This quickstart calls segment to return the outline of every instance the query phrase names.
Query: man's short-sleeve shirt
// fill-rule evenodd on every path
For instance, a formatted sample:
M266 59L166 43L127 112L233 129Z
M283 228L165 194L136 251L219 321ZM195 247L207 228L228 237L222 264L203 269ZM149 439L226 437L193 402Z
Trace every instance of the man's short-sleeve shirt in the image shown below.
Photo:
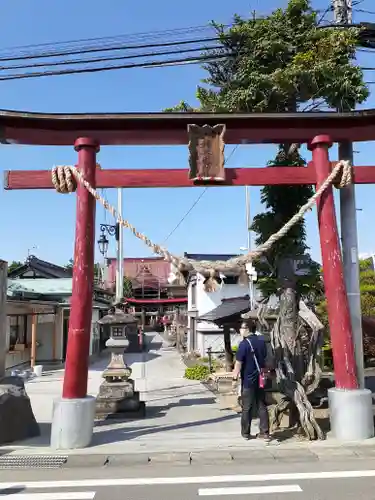
M249 342L246 337L240 342L236 356L236 360L242 363L241 370L241 378L243 387L246 388L259 384L259 372L254 359L254 353L256 357L260 368L261 369L266 367L267 349L264 336L252 335L247 338L251 341ZM250 344L250 342L254 350L253 354Z

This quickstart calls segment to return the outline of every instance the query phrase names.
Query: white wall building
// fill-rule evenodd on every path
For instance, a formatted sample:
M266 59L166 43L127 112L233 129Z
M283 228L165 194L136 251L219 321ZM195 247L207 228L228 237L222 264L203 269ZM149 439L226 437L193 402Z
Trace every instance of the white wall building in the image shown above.
M238 283L238 276L231 275L225 278L215 291L211 292L206 291L204 285L205 278L199 274L190 274L188 282L188 333L187 348L189 352L197 351L202 356L206 356L208 347L217 352L224 351L224 345L223 330L211 322L199 321L200 317L221 305L225 299L244 297L249 295L249 284L242 284ZM216 256L199 255L195 260L226 260L234 256ZM232 332L232 345L236 345L239 341L240 337L238 333ZM186 257L193 258L189 254L185 254Z

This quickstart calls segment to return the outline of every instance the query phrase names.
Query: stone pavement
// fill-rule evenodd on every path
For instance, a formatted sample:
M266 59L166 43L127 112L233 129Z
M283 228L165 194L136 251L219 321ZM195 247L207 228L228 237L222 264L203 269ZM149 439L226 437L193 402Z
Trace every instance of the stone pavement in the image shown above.
M112 453L133 452L141 452L145 450L166 451L178 449L190 450L192 445L194 449L205 449L208 443L214 446L230 445L233 439L240 444L238 415L229 410L221 410L213 394L198 381L190 381L183 378L185 367L176 350L165 345L161 336L156 333L149 333L146 338L149 345L149 352L128 354L126 360L133 370L132 377L135 381L136 389L140 391L142 400L146 401L146 419L114 423L101 422L95 426L93 444L86 452L101 452L105 450ZM64 371L58 370L45 373L40 379L35 379L27 383L26 387L37 421L41 424L42 436L10 446L20 452L35 453L50 452L48 447L53 400L61 395ZM89 372L88 393L95 396L102 381L101 375L108 362L108 358L102 358L91 366Z
M92 446L84 449L56 452L49 448L50 427L53 399L62 394L63 370L46 373L42 378L27 382L27 388L36 418L41 427L42 436L0 448L0 453L7 453L7 457L25 455L41 456L60 454L66 456L68 464L104 464L164 462L198 463L203 462L213 463L237 459L241 460L250 454L253 458L264 460L288 460L311 461L326 456L354 457L375 456L374 440L344 446L332 439L323 442L309 443L296 441L268 446L257 440L246 442L239 435L239 416L231 410L222 410L211 392L197 381L190 381L183 378L185 367L175 349L166 347L160 334L151 333L147 335L149 351L141 354L130 354L125 358L133 371L133 377L142 399L146 401L147 413L145 419L121 422L98 422L95 427ZM90 367L88 389L89 394L96 396L102 379L101 375L109 359L104 357ZM257 432L257 422L254 422L253 435Z

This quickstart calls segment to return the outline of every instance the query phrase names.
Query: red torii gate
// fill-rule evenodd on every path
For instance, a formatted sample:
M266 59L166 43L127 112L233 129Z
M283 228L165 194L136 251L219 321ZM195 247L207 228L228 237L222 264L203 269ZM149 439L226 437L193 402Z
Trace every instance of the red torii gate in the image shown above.
M375 140L375 110L346 113L265 114L195 114L175 113L129 114L46 114L0 111L1 140L3 144L54 145L73 145L78 153L77 168L93 188L144 187L191 187L195 185L189 177L187 170L130 170L96 169L96 155L102 145L186 145L188 124L209 125L226 124L225 140L226 144L281 143L308 143L314 160L303 168L290 167L225 169L225 179L218 185L223 186L301 185L310 184L321 185L331 172L328 150L332 142ZM52 431L54 445L61 448L87 446L91 439L93 424L93 404L87 396L88 359L91 321L95 233L95 198L78 182L77 193L77 208L72 298L62 402L55 407ZM335 371L335 381L338 397L332 398L331 411L337 416L337 405L346 405L340 408L340 426L347 417L349 425L363 421L369 435L373 433L371 406L371 392L359 389L356 371L351 324L343 274L332 187L328 187L318 202L318 215L325 283ZM4 187L9 190L20 189L52 189L51 170L28 171L5 171ZM354 182L358 184L375 183L375 166L370 166L354 167Z

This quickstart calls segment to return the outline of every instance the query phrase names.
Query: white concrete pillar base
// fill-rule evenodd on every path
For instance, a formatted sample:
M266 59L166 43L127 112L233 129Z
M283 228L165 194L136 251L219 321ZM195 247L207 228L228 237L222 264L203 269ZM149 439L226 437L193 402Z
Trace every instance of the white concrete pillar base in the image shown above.
M359 441L368 439L374 437L374 426L372 404L372 394L370 390L366 389L345 390L345 389L332 388L328 390L328 397L330 414L331 432L333 437L341 441Z
M96 399L90 395L80 399L66 399L62 398L54 401L51 432L51 439L50 444L51 448L58 450L63 450L76 449L88 447L91 443L93 433L95 414L95 407Z

